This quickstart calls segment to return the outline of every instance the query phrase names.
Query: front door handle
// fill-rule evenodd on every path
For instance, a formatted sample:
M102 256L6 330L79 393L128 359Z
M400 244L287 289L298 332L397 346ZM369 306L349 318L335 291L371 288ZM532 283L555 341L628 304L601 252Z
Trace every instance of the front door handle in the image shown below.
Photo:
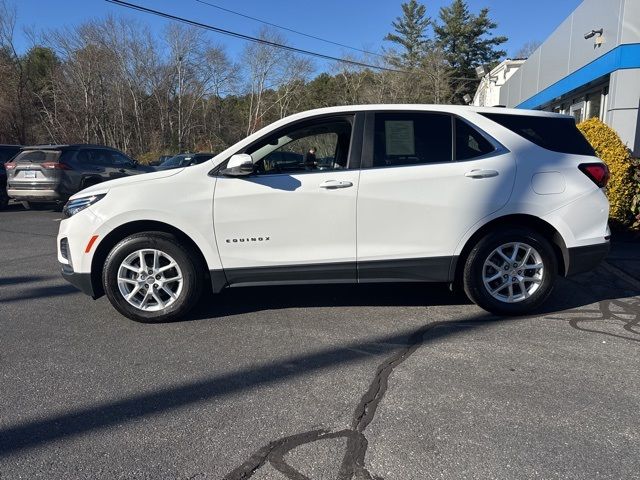
M475 169L465 173L465 177L474 178L487 178L494 177L499 175L499 172L494 170L489 170Z
M318 186L321 188L330 189L347 188L353 186L353 183L348 181L328 180L326 181L325 181Z

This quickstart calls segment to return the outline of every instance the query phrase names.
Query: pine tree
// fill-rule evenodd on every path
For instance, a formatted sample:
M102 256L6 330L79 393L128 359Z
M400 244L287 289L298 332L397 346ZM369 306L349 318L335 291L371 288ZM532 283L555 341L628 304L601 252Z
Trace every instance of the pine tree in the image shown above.
M466 93L473 94L478 83L475 79L475 67L482 65L494 66L500 58L506 55L506 51L495 48L507 41L507 36L492 36L492 31L497 27L496 23L489 18L489 8L483 8L478 15L470 13L466 0L454 0L449 7L441 7L439 15L441 23L434 24L436 43L443 49L447 62L453 71L453 75L459 79L454 81L453 89L458 100Z
M395 43L401 46L403 50L400 55L399 61L394 62L408 68L414 68L418 66L425 55L429 42L426 36L426 30L432 20L426 16L426 7L415 0L411 0L401 5L403 12L402 17L398 17L392 23L395 33L390 33L386 35L385 40Z

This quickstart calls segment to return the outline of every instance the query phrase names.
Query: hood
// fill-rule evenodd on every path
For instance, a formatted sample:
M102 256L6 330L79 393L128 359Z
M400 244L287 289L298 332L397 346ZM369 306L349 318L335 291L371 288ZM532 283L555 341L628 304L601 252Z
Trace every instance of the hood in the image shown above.
M99 183L89 187L73 195L70 199L74 199L91 195L107 193L112 188L130 185L144 182L148 182L176 175L182 172L185 167L169 170L157 171L120 178Z

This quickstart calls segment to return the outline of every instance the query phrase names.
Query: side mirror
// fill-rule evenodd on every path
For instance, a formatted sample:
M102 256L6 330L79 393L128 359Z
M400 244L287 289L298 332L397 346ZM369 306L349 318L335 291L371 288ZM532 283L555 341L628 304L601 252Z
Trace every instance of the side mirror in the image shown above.
M221 171L223 175L231 177L237 177L250 175L254 173L255 167L251 156L247 154L234 154L229 160L226 168Z

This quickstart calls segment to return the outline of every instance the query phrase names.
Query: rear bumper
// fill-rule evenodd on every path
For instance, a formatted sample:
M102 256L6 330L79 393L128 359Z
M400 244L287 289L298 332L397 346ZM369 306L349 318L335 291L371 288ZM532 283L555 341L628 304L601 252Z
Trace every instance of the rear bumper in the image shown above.
M39 189L32 189L14 188L9 186L7 190L8 196L14 199L22 201L39 201L43 202L54 201L66 201L68 197L52 189L41 190Z
M609 252L610 248L610 243L608 240L605 242L597 244L578 247L568 248L568 264L566 267L566 276L569 276L593 270L605 259Z
M78 273L73 271L73 268L67 265L62 265L62 277L82 292L92 297L92 298L96 298L96 296L93 288L91 274L89 273Z

